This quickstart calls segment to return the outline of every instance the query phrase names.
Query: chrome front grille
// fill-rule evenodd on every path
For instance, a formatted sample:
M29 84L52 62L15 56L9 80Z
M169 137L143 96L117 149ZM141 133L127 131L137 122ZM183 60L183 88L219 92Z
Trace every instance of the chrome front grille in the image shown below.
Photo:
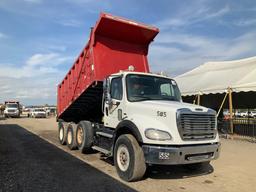
M183 113L181 110L177 116L177 123L180 135L183 140L201 140L214 139L216 136L216 116L214 111L212 111L205 113L201 113L189 111L186 109Z
M16 111L13 109L8 109L7 111L10 113L14 113Z

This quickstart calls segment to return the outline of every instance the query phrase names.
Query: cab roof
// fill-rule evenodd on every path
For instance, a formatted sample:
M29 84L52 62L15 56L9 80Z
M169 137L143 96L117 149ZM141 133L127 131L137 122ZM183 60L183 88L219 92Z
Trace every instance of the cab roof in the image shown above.
M170 79L174 80L170 77L159 74L151 73L140 72L130 71L126 70L128 71L121 71L117 73L110 75L112 76L116 76L125 75L125 76L129 74L142 75L152 76L157 77Z

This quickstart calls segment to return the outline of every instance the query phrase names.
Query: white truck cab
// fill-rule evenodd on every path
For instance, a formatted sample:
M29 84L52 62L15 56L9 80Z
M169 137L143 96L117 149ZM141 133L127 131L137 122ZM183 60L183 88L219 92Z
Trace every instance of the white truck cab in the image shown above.
M20 107L19 102L13 101L6 101L5 104L4 116L7 118L8 117L20 117Z
M146 73L130 72L122 72L114 74L107 78L104 85L104 126L116 129L127 126L133 127L136 138L141 145L144 155L146 163L153 164L191 164L204 162L208 162L219 157L219 138L216 126L216 111L203 107L182 102L181 95L176 82L172 79L164 76Z

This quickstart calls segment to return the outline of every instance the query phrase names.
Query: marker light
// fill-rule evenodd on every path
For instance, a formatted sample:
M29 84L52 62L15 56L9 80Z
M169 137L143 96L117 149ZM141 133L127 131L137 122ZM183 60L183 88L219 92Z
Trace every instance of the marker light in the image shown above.
M135 69L133 65L130 65L128 68L129 71L134 71L134 69Z

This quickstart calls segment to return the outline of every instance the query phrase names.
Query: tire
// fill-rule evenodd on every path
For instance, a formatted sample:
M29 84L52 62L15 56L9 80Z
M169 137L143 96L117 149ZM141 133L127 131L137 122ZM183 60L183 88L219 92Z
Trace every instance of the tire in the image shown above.
M128 182L140 180L144 175L146 171L146 165L145 161L144 154L135 137L129 134L127 134L119 136L115 144L114 151L114 163L118 174L120 178ZM124 161L128 160L129 161L125 162Z
M66 126L64 121L60 120L59 119L58 126L58 136L60 144L64 145L66 144L67 134L67 126Z
M77 144L75 136L76 136L77 125L73 123L70 123L67 128L67 138L66 140L68 148L71 150L77 149Z
M91 122L87 121L82 121L77 125L76 136L76 140L78 148L83 153L89 153L93 152L92 146L93 144L94 137L94 133L93 128Z

